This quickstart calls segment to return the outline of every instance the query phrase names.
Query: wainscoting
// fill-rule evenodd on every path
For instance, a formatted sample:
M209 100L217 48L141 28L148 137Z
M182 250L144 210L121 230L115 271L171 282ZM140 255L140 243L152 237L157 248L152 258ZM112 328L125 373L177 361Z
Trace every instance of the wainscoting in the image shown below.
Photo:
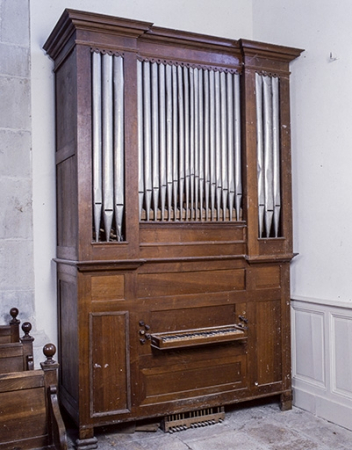
M327 420L352 430L352 303L336 303L332 304L327 301L296 297L291 302L292 334L292 367L294 402L295 406L299 407Z

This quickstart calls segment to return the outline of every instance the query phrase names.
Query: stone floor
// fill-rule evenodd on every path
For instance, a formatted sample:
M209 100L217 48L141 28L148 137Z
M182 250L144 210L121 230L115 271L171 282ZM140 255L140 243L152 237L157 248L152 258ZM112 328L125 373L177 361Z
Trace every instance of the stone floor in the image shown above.
M232 450L307 450L314 449L323 450L352 449L352 431L348 430L316 417L312 414L294 407L291 411L281 412L278 403L272 403L260 405L249 405L227 408L224 422L202 428L190 429L172 434L166 433L159 429L153 432L126 430L117 432L116 428L95 429L99 450L108 450L112 449L123 450ZM68 428L69 440L69 448L72 449L75 438L75 431Z

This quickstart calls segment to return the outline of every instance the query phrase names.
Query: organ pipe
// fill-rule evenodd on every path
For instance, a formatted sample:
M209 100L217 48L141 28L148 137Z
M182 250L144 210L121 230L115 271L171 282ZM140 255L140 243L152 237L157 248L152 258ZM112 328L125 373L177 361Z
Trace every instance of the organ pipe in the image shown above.
M119 56L114 56L114 128L114 193L115 215L115 220L117 241L123 241L122 230L124 210L124 129L124 89L123 66L123 59Z
M106 240L109 241L113 219L114 207L113 170L113 63L112 55L104 54L102 57L102 107L103 153L103 215Z
M184 194L185 172L185 123L184 125L185 117L184 97L183 82L183 71L181 66L178 66L177 74L178 86L178 96L179 106L178 110L179 114L179 131L178 129L179 137L179 198L180 220L182 220L183 216L183 204Z
M92 56L92 105L93 163L93 203L94 233L96 243L102 238L100 231L102 227L106 241L114 240L123 241L123 223L125 203L124 174L124 87L123 58L117 55L103 54L93 51ZM144 178L140 176L140 185L144 184ZM140 136L140 145L143 146L143 140Z
M139 192L144 192L143 206L146 211L141 216L145 220L151 220L148 210L150 203L148 187L152 179L153 190L158 193L154 198L154 220L209 221L239 220L242 200L240 115L240 98L239 75L209 68L145 61L140 64L143 82L139 84L143 92L137 91L140 98L138 105L143 111L138 111L139 123L139 136L144 137L140 147L144 150L139 152L140 166L144 167L143 181L140 185ZM156 169L159 165L158 177Z
M210 133L209 100L209 71L205 69L204 74L204 184L205 206L205 220L210 220L209 211L210 185L210 171L209 167L210 155L209 137Z
M142 212L144 196L145 187L144 182L144 162L143 127L138 126L138 175L139 197L139 217L141 221L142 216ZM143 123L143 97L142 74L142 62L137 60L137 83L138 113L138 123Z
M139 212L140 220L232 221L241 219L242 197L240 75L215 69L146 61L137 61L138 133L138 158ZM94 237L97 243L104 235L106 241L113 240L115 231L117 241L124 241L123 224L125 211L124 146L124 89L123 56L92 52L93 214ZM258 219L259 237L279 237L281 205L279 78L267 75L256 74L255 81L257 122Z
M172 149L173 169L173 173L172 177L173 183L172 190L173 188L173 217L175 221L177 218L177 213L178 205L177 201L178 195L178 189L179 177L178 166L179 162L178 147L178 99L177 76L177 70L176 66L172 66Z
M231 126L234 124L234 114L233 107L234 103L233 94L233 78L232 74L228 73L226 78L227 90L227 114L228 120L227 135L228 151L226 164L226 168L228 172L228 179L229 183L228 188L228 200L229 216L229 220L232 221L233 217L233 210L235 194L234 164L234 152L230 150L234 148L234 138L235 126Z
M146 217L149 222L150 216L151 203L152 195L152 175L151 170L152 166L151 155L151 109L150 86L150 65L148 61L144 61L143 66L143 114L144 128L143 126L144 134L144 176L145 198L145 203Z
M101 98L101 54L94 52L92 56L92 112L93 156L93 207L94 223L95 241L98 242L99 238L100 226L103 200L102 195L102 135Z
M259 237L279 237L281 203L280 172L280 140L279 107L279 79L271 76L256 74L256 102L257 124L257 156L258 178L258 211Z
M235 118L235 162L234 166L235 176L235 183L236 205L235 203L237 221L239 220L242 201L242 183L241 142L241 117L240 94L240 77L238 74L234 74L234 102L235 106L234 110Z
M165 216L166 196L167 185L166 168L166 124L165 83L165 67L162 63L159 66L159 89L160 93L159 97L160 99L159 103L160 113L160 128L159 126L160 134L160 189L160 198L161 220L164 220ZM143 129L141 125L144 122L139 122L139 129Z
M277 238L279 234L279 226L281 205L280 172L280 142L279 115L279 87L278 78L274 77L272 80L272 90L273 112L273 184L274 206L274 234Z
M152 90L152 155L152 182L153 200L154 220L158 220L157 219L159 196L159 95L158 72L158 66L155 62L150 66L152 66L152 80L151 84Z

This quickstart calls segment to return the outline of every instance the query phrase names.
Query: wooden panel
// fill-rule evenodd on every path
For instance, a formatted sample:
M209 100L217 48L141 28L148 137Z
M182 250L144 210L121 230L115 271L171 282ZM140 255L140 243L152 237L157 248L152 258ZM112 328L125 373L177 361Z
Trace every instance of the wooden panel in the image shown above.
M245 270L237 269L239 270L220 270L208 272L201 271L197 272L169 273L151 274L138 274L138 298L176 295L199 294L211 292L224 292L236 290L243 290L245 285Z
M295 308L293 316L293 333L294 337L293 354L295 362L293 369L293 376L297 379L301 379L309 382L312 386L317 385L321 388L326 389L326 379L324 363L324 356L326 352L324 338L325 332L324 316L323 312ZM343 357L340 362L344 361Z
M183 330L213 326L220 326L232 324L237 321L235 314L235 305L223 305L203 307L195 307L194 303L192 303L191 307L186 308L161 311L153 311L151 314L151 332L166 332L179 330Z
M75 174L75 164L74 157L72 157L67 159L57 166L57 194L58 216L57 218L58 222L58 245L64 247L72 247L76 245L77 231L76 191Z
M256 326L257 340L256 344L257 356L258 383L259 385L271 383L276 381L280 381L282 377L281 372L282 365L281 358L281 316L280 301L269 301L265 302L258 302L256 306Z
M23 347L21 343L13 343L11 344L1 344L0 349L0 372L3 373L15 372L24 370L24 364Z
M76 67L75 62L76 52L74 51L67 60L67 63L61 66L56 72L56 113L62 119L56 123L57 137L57 150L60 150L68 145L74 148L76 134L77 112L77 100Z
M216 349L210 349L192 352L186 350L179 352L179 357L176 364L172 364L172 358L168 365L162 364L163 357L157 366L157 356L153 363L153 367L144 367L141 373L144 396L143 404L154 403L184 398L194 397L219 392L243 388L245 387L246 379L246 356L236 356L236 352L232 352L236 345L242 352L244 347L239 344L221 346Z
M129 374L129 363L128 312L117 312L115 313L96 313L90 314L90 346L91 352L90 359L91 381L91 416L93 417L105 415L110 413L125 412L129 411L130 397Z
M0 344L12 343L20 341L19 340L19 322L11 325L1 325L0 328Z
M141 224L140 235L140 240L141 244L149 243L158 244L164 243L207 242L215 242L230 241L228 242L244 241L244 226L239 226L224 224L223 223L215 225L211 223L207 224L198 223L197 225L191 224L186 225L180 224L162 224L162 226L151 223Z
M250 274L252 285L254 289L272 288L280 288L280 268L277 264L276 266L271 266L255 267L250 269Z
M17 343L13 343L5 344L1 344L0 350L1 354L1 356L6 357L11 357L22 356L23 354L23 344L19 342Z
M277 238L273 239L258 239L259 249L260 254L275 255L285 254L285 252L287 252L286 248L289 247L288 250L292 252L292 248L289 244L290 240L283 238Z
M240 382L242 377L240 361L213 367L191 369L184 367L170 367L170 372L164 373L156 373L154 374L150 371L144 370L146 386L146 393L147 397L157 395L173 393L177 393L185 391L193 391L221 385Z
M120 275L100 276L96 275L91 277L91 296L92 300L106 300L123 299L125 291L124 288L124 275Z
M352 366L351 359L352 317L345 314L338 314L334 313L331 318L332 326L332 360L331 369L333 376L333 391L347 398L351 401L352 397L352 387L351 382ZM322 358L322 364L324 364L324 360Z
M26 371L13 374L0 375L0 393L23 390L42 387L44 386L44 382L43 373L41 370L35 370L33 371Z
M44 388L36 389L24 389L13 392L4 392L0 393L0 418L1 440L3 442L14 440L26 439L28 436L28 430L30 430L30 436L44 436L47 432L47 428L46 421L42 419L46 414ZM19 414L18 407L19 403L21 406L21 411ZM15 402L14 395L16 396Z
M60 381L71 396L75 398L78 394L78 366L79 362L77 329L78 325L77 306L77 300L76 287L74 283L62 280L59 280L59 290L58 294L59 298L59 311L60 333L59 339L60 345Z
M240 255L245 253L245 243L241 242L227 242L202 243L196 243L198 242L190 243L166 244L153 245L145 244L141 245L140 252L141 257L148 259L159 258L157 259L184 258L190 258L195 256L200 257L215 257L219 255L224 256Z

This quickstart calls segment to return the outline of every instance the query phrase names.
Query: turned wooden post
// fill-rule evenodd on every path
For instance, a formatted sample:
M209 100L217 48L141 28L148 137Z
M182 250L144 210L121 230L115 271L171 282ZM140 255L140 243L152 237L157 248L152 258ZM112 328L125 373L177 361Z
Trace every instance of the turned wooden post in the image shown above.
M17 317L19 313L19 311L16 307L12 308L11 307L10 314L12 318L10 322L11 330L11 342L19 342L20 338L19 337L19 327L20 321Z
M34 368L33 353L33 344L34 338L29 334L32 328L32 325L28 322L24 322L21 327L24 333L24 334L20 340L22 342L23 346L23 354L24 358L23 359L23 363L24 365L23 370L33 370Z
M55 445L56 448L67 449L67 442L65 428L60 412L58 399L57 376L57 370L59 365L53 358L56 352L56 348L54 344L48 343L43 348L43 352L46 357L46 360L40 364L42 369L44 372L44 385L46 394L45 398L47 405L47 413L48 417L47 421L48 427L48 433L50 440L50 444Z

